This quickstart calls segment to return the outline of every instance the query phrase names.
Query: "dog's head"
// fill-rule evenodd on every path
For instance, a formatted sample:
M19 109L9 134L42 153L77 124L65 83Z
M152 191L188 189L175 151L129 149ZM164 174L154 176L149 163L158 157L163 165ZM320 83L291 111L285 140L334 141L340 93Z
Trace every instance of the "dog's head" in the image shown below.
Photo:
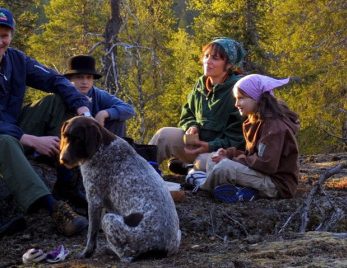
M85 117L81 116L77 116L67 121L62 125L61 131L60 154L60 163L65 165L66 167L71 168L76 166L82 163L86 160L91 158L102 144L107 145L117 137L104 128L99 125L97 121L92 118Z

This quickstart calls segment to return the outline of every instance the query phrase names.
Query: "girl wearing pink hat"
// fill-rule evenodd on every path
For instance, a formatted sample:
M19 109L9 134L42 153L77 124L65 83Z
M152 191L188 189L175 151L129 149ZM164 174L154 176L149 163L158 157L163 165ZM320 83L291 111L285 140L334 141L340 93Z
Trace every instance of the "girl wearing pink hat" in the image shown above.
M298 116L293 112L282 102L276 99L273 93L274 89L288 83L290 79L275 79L264 75L252 74L242 78L233 86L233 93L236 99L235 105L238 109L241 115L247 117L243 124L243 133L246 143L246 151L240 151L233 147L226 149L219 149L212 157L208 164L206 181L201 185L201 189L211 191L216 199L229 203L234 203L240 201L252 200L257 197L278 198L290 198L294 196L297 188L299 172L298 163L298 147L296 137L299 126Z

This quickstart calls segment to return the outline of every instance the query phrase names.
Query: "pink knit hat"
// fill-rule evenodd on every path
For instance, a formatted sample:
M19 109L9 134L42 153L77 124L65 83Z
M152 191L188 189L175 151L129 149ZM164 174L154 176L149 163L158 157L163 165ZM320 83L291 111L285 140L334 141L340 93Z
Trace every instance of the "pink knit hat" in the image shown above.
M288 83L289 82L289 78L283 79L275 79L267 76L256 74L252 74L244 77L239 80L234 86L233 90L234 96L238 88L239 89L240 89L250 97L255 100L258 101L263 93L268 92L272 95L274 95L273 93L273 89L279 87Z

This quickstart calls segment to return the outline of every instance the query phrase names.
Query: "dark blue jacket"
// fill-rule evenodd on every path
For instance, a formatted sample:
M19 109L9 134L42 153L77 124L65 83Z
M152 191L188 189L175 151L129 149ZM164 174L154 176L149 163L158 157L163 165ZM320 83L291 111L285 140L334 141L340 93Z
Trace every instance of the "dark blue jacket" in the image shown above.
M46 67L26 55L22 52L13 48L8 48L2 59L0 66L0 134L5 134L10 135L18 139L22 138L23 132L17 125L17 119L20 114L27 85L28 86L47 92L51 92L59 94L62 97L69 109L75 111L82 106L88 106L88 100L72 85L68 79L53 70Z
M91 110L92 115L95 116L98 112L102 110L106 110L109 114L109 120L123 121L127 120L135 115L135 111L133 107L129 104L112 95L106 91L95 86L93 86L87 94L88 97L91 102L89 106Z

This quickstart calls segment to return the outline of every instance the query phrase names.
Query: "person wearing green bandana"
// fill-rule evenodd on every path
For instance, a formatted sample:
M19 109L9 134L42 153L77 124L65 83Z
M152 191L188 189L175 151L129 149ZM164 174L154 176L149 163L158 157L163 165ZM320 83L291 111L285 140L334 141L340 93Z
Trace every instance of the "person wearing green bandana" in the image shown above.
M232 89L234 85L242 76L242 65L245 54L245 51L240 43L230 38L223 37L215 39L203 47L202 54L203 75L199 77L193 89L188 96L187 102L183 106L179 122L177 127L165 127L158 130L148 144L157 145L157 161L160 165L164 160L169 159L169 169L175 173L185 175L188 171L188 167L194 167L194 170L206 171L206 162L210 153L216 151L220 148L227 148L232 146L238 148L244 148L244 139L242 133L242 118L235 105L235 99L232 94ZM198 135L199 139L195 142L194 146L186 146L183 140L185 134L193 134Z

